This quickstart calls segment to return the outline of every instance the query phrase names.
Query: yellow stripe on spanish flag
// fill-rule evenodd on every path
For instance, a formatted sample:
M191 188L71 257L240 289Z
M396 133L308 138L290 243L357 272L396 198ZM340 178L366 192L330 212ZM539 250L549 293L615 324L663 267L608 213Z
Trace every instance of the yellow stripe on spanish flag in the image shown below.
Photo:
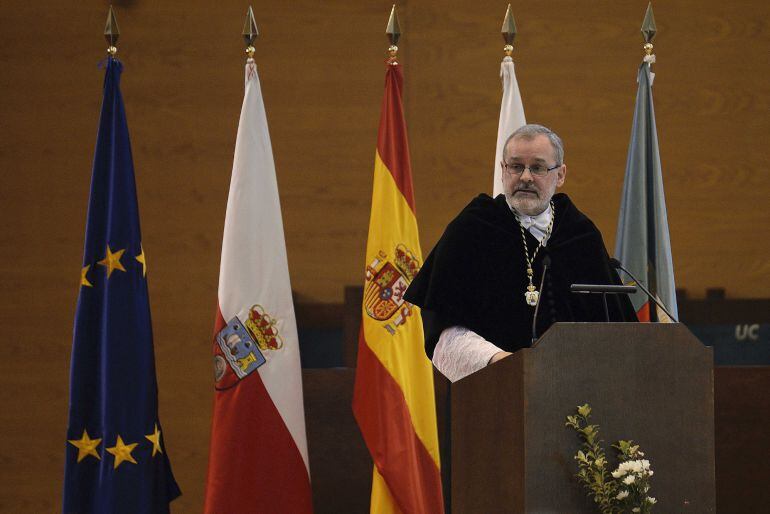
M375 464L372 488L371 512L442 513L443 509L432 366L424 351L423 329L419 309L403 300L403 295L422 263L414 204L408 146L401 97L403 82L400 65L392 62L388 65L375 161L371 216L367 246L364 293L353 410Z

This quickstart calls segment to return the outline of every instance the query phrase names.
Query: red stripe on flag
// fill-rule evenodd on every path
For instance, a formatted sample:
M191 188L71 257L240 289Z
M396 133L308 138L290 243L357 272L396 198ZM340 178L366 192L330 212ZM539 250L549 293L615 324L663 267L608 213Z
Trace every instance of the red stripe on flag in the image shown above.
M637 311L638 322L650 322L650 302L648 301L643 304Z
M218 333L223 329L226 324L226 322L223 317L220 309L218 304L216 310L215 316L214 331L212 338L215 338Z
M402 98L403 78L401 66L388 64L386 74L384 95L383 99L377 145L377 149L381 159L393 176L396 184L403 195L412 212L416 214L412 182L412 178L406 124L403 112Z
M312 513L312 500L310 482L304 461L292 437L270 397L257 371L242 379L235 387L215 393L204 510L205 514L254 513ZM217 309L215 335L225 324L221 312Z
M358 359L353 404L354 413L365 441L379 472L387 484L391 494L403 514L444 513L440 471L435 462L414 430L409 409L400 386L382 364L366 343L362 331L359 338Z

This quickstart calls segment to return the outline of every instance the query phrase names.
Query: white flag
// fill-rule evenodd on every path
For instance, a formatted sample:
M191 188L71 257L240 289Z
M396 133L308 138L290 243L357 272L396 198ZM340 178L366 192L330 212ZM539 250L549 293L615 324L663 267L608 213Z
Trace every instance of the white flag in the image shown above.
M493 197L503 193L501 171L501 166L503 146L507 138L517 129L526 124L522 101L515 73L513 59L509 56L505 56L501 65L500 75L503 85L503 92L500 112L493 177Z

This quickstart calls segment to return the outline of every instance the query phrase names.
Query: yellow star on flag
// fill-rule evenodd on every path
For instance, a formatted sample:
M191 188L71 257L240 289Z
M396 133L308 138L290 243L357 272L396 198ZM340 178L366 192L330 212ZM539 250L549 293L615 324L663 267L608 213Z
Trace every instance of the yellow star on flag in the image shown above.
M87 274L90 268L90 265L87 265L81 269L81 280L80 282L81 286L92 287L93 287L92 283L87 279Z
M154 434L145 435L146 439L153 443L153 447L152 456L154 457L158 452L163 454L160 441L161 432L158 428L156 423L154 427Z
M96 450L96 449L103 439L98 438L92 440L87 432L88 431L84 429L82 438L78 440L68 440L68 442L78 448L78 452L77 463L81 462L86 457L90 455L100 460L100 457Z
M147 269L146 258L143 249L143 247L139 247L141 248L141 252L139 255L135 256L136 261L137 261L142 264L143 270L143 276L146 276Z
M117 251L113 253L108 244L106 250L106 255L104 259L97 263L107 268L107 275L109 279L111 274L115 269L120 270L124 272L126 271L120 261L125 249Z
M132 457L131 453L138 444L139 443L126 444L125 445L120 435L117 436L116 446L109 448L105 450L115 456L114 469L117 469L120 464L124 461L126 461L137 464L136 460Z

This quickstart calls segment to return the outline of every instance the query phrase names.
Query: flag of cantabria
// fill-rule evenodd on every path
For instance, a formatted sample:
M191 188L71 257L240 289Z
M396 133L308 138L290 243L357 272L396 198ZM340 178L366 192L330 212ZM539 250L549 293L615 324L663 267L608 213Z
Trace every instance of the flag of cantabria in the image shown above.
M493 197L503 193L501 170L501 164L503 157L503 146L508 137L516 130L526 124L521 96L515 73L514 62L510 56L505 56L501 65L500 73L503 89L499 120L493 178Z
M678 319L673 265L662 176L662 172L652 94L652 74L646 58L638 70L638 88L626 167L616 240L616 256L632 274L647 285L653 295L667 306L673 315ZM672 321L660 308L652 309L645 293L639 292L630 297L640 321Z
M371 505L371 513L442 513L443 508L432 367L424 352L423 329L419 309L403 300L403 295L422 263L416 219L406 128L401 97L403 79L400 64L388 63L375 160L371 215L366 254L365 282L353 407L354 413L374 463Z
M245 92L239 124L224 229L219 279L218 302L213 339L215 392L204 512L208 514L247 513L310 513L312 507L304 413L299 349L276 176L266 116L256 64L250 58L245 67Z
M181 494L172 474L158 415L157 390L147 280L147 261L141 238L134 172L126 117L119 84L123 64L109 56L106 67L103 97L94 161L78 301L75 319L71 366L69 419L67 435L63 506L64 514L115 514L169 513L169 502Z

